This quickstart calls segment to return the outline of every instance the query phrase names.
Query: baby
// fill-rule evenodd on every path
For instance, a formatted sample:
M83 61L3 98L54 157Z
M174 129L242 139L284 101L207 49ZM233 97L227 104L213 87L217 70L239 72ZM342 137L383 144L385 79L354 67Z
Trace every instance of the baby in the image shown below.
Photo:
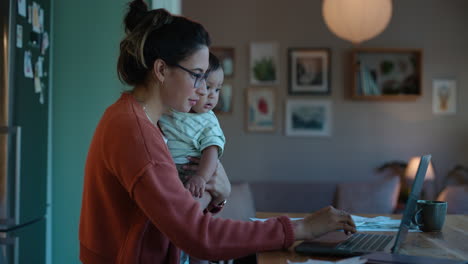
M162 130L167 138L167 144L176 165L181 180L194 197L199 198L203 195L207 183L217 168L218 158L222 155L225 142L224 134L216 117L212 110L218 102L220 90L223 84L224 78L224 73L219 61L211 52L208 60L210 65L208 70L209 74L206 81L207 87L207 93L194 105L189 113L185 113L173 111L167 114L162 116L159 122ZM195 172L185 171L183 166L189 163L187 156L200 157L199 169Z

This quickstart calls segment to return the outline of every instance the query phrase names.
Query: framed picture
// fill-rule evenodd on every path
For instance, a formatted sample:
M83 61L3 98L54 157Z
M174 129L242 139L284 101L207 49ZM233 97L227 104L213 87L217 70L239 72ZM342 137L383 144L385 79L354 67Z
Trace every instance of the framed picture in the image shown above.
M250 44L250 83L253 85L275 85L279 84L279 51L278 44L273 42L256 42Z
M317 49L309 48L291 48L289 51L289 94L293 95L298 94L330 94L330 67L331 62L330 55L330 50L326 48Z
M433 114L456 114L456 95L457 97L456 88L456 81L452 79L434 79L433 82Z
M224 71L225 76L226 78L230 78L234 76L235 62L234 58L235 58L234 48L222 47L210 47L210 51L218 58Z
M225 82L222 87L220 91L218 103L217 104L213 111L219 114L232 113L233 94L233 90L232 85L230 82Z
M361 100L392 100L396 101L407 100L414 100L422 95L421 81L422 79L422 51L419 49L394 49L372 48L360 48L352 50L352 66L351 70L352 82L351 98Z
M327 100L309 100L289 99L286 104L286 119L285 124L286 126L285 131L287 136L331 136L331 102Z
M247 93L246 100L247 98L246 125L247 131L266 132L271 132L275 130L275 118L276 114L275 97L275 93L273 88L257 88L255 87L247 89Z

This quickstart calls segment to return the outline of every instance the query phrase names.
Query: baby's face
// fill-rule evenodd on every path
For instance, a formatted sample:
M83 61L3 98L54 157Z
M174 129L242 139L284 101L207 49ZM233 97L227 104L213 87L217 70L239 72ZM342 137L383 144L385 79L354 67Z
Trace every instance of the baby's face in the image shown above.
M208 77L206 82L207 86L207 94L199 99L196 105L192 106L192 110L198 113L205 113L213 109L217 104L219 99L219 95L224 79L224 73L221 68L217 70L210 73Z

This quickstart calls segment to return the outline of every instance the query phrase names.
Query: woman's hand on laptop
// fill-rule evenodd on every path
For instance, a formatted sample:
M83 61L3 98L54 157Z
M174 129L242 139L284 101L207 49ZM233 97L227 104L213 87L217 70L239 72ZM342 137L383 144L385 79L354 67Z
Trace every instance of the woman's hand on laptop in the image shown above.
M344 230L345 234L351 234L356 232L356 227L354 222L351 217L351 215L341 210L338 210L331 206L328 206L306 216L304 219L292 221L293 222L295 237L296 240L304 240L313 239L332 231L340 230Z

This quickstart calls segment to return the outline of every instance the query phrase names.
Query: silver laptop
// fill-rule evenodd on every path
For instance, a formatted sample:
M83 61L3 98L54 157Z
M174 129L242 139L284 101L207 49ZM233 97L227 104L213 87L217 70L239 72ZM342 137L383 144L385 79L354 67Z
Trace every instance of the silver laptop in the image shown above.
M406 240L406 236L411 225L412 218L416 208L416 204L421 191L426 173L431 157L431 155L424 155L421 159L406 205L404 213L396 236L392 235L357 233L338 243L325 243L318 241L305 241L298 245L295 249L297 253L309 255L322 255L349 256L359 255L376 252L398 253L401 243Z

